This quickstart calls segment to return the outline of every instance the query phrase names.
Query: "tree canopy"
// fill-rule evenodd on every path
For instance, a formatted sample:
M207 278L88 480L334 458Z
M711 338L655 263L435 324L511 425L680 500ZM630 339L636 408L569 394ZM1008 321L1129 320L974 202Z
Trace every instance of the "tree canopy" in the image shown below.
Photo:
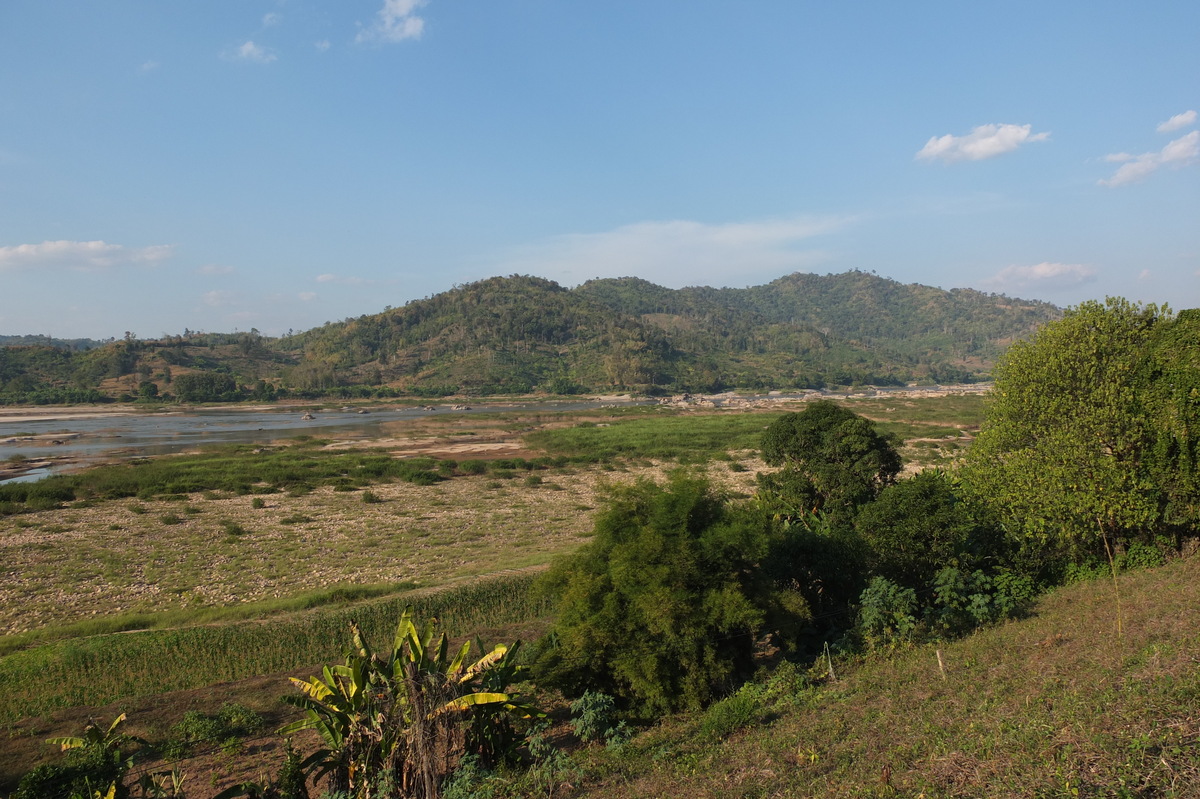
M1180 525L1196 520L1196 434L1200 429L1200 372L1197 368L1198 321L1192 312L1174 318L1168 308L1111 298L1104 303L1088 302L1069 310L1062 320L1044 326L1033 339L1013 344L998 369L993 401L983 429L969 452L965 476L978 495L1004 515L1009 533L1022 541L1032 558L1051 551L1080 559L1113 546L1180 531Z
M764 434L762 442L763 459L770 465L784 468L774 475L762 475L761 484L798 510L822 510L839 516L875 498L882 489L893 482L901 467L900 458L890 438L878 432L873 422L830 400L811 402L803 412L785 414L770 425Z

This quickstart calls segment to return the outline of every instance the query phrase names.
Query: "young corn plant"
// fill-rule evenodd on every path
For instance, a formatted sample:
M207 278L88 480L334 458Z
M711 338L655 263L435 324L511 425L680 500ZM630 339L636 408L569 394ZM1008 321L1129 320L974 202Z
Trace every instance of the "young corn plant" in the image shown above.
M506 748L494 739L512 732L511 720L540 715L523 697L506 691L518 672L507 659L511 649L500 644L476 660L470 660L471 641L465 643L451 656L447 634L432 623L418 629L409 607L402 615L391 650L377 653L370 647L357 624L351 624L353 647L344 665L326 666L321 675L305 680L291 678L304 695L285 700L306 711L304 718L280 729L283 736L310 728L319 734L325 746L307 759L305 765L317 779L328 778L327 791L361 799L390 796L437 799L441 785L462 756L470 751L487 757Z

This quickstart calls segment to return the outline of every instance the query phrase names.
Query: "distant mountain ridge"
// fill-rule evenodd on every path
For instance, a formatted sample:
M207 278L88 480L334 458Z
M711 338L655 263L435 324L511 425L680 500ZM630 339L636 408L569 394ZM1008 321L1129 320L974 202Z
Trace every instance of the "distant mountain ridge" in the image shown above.
M620 391L664 392L816 387L831 385L967 381L986 373L1007 344L1062 314L1056 306L965 289L947 291L856 271L836 275L792 274L764 285L741 289L698 287L669 289L638 278L598 279L570 289L543 278L518 275L485 279L378 313L332 323L275 340L252 333L175 335L161 340L122 340L83 353L28 347L0 348L0 401L48 401L66 389L96 391L106 396L156 396L168 393L186 401L281 396L371 396Z

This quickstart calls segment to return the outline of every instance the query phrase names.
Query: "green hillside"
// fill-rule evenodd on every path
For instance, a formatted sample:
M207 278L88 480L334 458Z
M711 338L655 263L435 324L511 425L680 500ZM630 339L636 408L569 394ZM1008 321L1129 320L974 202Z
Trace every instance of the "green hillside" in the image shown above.
M458 287L432 297L276 339L257 333L185 333L156 340L123 339L84 351L50 342L0 348L0 404L172 398L190 402L289 397L369 397L621 391L661 393L923 382L963 382L987 373L1004 346L1061 314L1055 306L960 289L950 291L900 283L863 272L834 275L793 274L763 286L741 289L696 287L673 290L635 278L593 280L571 290L546 279L527 276L497 277Z

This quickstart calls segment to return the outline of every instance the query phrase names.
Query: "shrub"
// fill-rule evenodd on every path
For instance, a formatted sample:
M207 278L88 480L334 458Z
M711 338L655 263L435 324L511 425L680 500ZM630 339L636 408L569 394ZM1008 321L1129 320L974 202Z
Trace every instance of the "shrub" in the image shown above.
M251 502L251 507L254 509L261 509L265 507L265 501L260 497L255 496Z
M890 646L911 640L917 625L917 596L914 590L896 584L883 577L873 577L860 598L860 606L857 629L868 646Z
M593 542L551 570L547 585L562 598L558 621L535 667L569 696L580 696L586 690L600 690L624 702L640 715L651 716L684 708L697 709L752 672L755 641L763 630L782 630L786 639L794 639L799 627L810 618L806 602L787 584L772 580L761 564L771 562L778 533L766 517L745 507L729 504L703 480L677 472L666 487L647 481L614 489L607 509L597 517Z
M700 727L701 734L713 738L723 738L739 730L754 724L762 714L764 691L763 686L748 682L733 694L712 704L705 712Z
M609 695L593 691L586 691L582 696L570 704L570 710L573 717L572 726L577 736L585 743L603 741L610 745L618 745L625 742L631 736L631 731L627 724L618 718L615 700Z

